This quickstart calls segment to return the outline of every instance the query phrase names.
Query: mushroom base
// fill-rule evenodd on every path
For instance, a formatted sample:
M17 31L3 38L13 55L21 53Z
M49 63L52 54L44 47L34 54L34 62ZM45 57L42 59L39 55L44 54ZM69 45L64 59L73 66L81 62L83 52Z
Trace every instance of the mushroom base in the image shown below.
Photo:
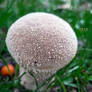
M21 81L21 85L25 87L26 89L31 90L35 90L37 88L35 80L23 67L20 67L20 75L22 75L25 71L26 73L26 74L22 76ZM42 79L41 77L39 78L39 74L41 73L37 74L38 76L34 75L36 76L37 79L38 77L37 82L38 80L38 85L42 85L43 81L44 83L46 79L45 79L48 75L48 72L46 77L46 73L45 72L45 77L42 76ZM46 85L41 88L40 88L38 92L43 92L45 90L49 83L46 84ZM50 90L49 88L47 92L50 92ZM50 73L49 75L51 76L53 74ZM44 75L43 73L42 75ZM41 75L40 74L40 76L41 76ZM49 78L50 77L48 77L48 78Z

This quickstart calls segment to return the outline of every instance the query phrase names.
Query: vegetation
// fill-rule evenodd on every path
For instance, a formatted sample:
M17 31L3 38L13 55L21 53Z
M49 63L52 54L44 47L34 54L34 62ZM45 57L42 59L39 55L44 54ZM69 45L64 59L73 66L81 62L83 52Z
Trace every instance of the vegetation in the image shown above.
M72 0L71 7L71 9L61 9L57 7L65 3L64 0L49 0L46 2L47 0L0 0L0 67L3 60L3 63L7 65L7 62L14 62L14 60L13 59L9 59L11 58L9 53L8 52L5 42L5 40L8 29L12 23L22 16L28 13L35 12L47 12L52 13L64 19L69 22L75 31L77 35L79 43L79 45L76 57L70 62L67 66L60 70L50 78L42 85L38 85L38 88L35 90L33 92L38 92L39 89L48 82L50 82L46 90L45 88L44 91L45 92L50 88L54 88L58 89L54 92L73 92L70 90L74 89L78 91L76 92L88 92L88 88L87 87L91 85L92 87L92 36L92 7L91 7L88 9L82 9L78 7L85 1L81 0ZM16 71L15 75L11 78L5 77L7 78L3 78L0 74L0 92L14 92L12 91L16 88L19 88L20 92L32 92L32 91L27 90L23 87L20 84L21 77L25 74L18 76L19 67L16 63ZM55 79L53 81L49 81L53 78ZM88 1L92 4L91 0ZM79 1L77 4L76 1ZM88 3L86 0L85 3ZM76 7L75 6L76 3ZM75 8L73 8L74 6Z

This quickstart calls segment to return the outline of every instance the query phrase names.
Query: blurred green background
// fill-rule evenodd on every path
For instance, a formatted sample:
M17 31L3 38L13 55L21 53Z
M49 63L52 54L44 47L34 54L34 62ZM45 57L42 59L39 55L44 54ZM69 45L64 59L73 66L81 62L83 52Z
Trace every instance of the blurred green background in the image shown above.
M54 77L54 79L50 84L47 89L44 89L44 92L45 92L50 88L55 90L52 92L92 92L92 91L88 90L90 89L92 90L91 88L92 84L92 0L0 0L0 58L6 65L7 63L7 58L10 57L5 43L5 40L7 32L12 23L16 21L19 18L25 15L26 14L33 12L45 12L52 13L62 18L68 22L71 25L75 32L78 38L79 45L77 54L75 58L70 62L71 63L56 73L52 78ZM9 81L7 78L3 80L2 81L2 77L0 74L0 92L14 92L14 89L17 88L21 91L19 92L30 92L32 91L27 90L23 87L20 84L20 80L18 76L18 69L17 67L16 72L17 75ZM38 92L38 90L43 86L39 85L39 87L35 90L33 92ZM49 79L48 83L50 81ZM45 82L44 85L46 84Z

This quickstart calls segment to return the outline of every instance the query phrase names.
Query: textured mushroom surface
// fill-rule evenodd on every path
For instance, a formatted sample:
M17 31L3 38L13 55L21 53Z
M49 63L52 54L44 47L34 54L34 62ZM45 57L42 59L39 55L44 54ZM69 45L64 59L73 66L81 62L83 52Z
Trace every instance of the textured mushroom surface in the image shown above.
M13 23L8 32L6 39L6 44L9 51L12 56L20 66L24 68L26 71L33 72L37 79L39 83L41 83L46 79L49 77L58 70L63 67L71 61L75 55L77 50L77 41L76 36L70 25L67 22L60 18L52 14L46 13L41 13L37 12L39 13L31 13L24 16L19 19L14 23Z

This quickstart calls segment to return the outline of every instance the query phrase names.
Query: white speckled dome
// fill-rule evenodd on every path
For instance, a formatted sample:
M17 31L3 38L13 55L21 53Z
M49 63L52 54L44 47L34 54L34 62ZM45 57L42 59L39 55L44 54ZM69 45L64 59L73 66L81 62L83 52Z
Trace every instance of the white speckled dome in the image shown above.
M44 82L43 81L54 73L59 69L63 67L70 62L75 55L77 50L77 41L76 36L70 25L67 22L60 18L52 14L46 13L41 13L37 12L39 13L31 13L24 16L19 19L14 23L13 23L8 32L6 40L6 44L8 49L10 53L19 65L24 68L28 71L32 71L37 77L38 81Z

